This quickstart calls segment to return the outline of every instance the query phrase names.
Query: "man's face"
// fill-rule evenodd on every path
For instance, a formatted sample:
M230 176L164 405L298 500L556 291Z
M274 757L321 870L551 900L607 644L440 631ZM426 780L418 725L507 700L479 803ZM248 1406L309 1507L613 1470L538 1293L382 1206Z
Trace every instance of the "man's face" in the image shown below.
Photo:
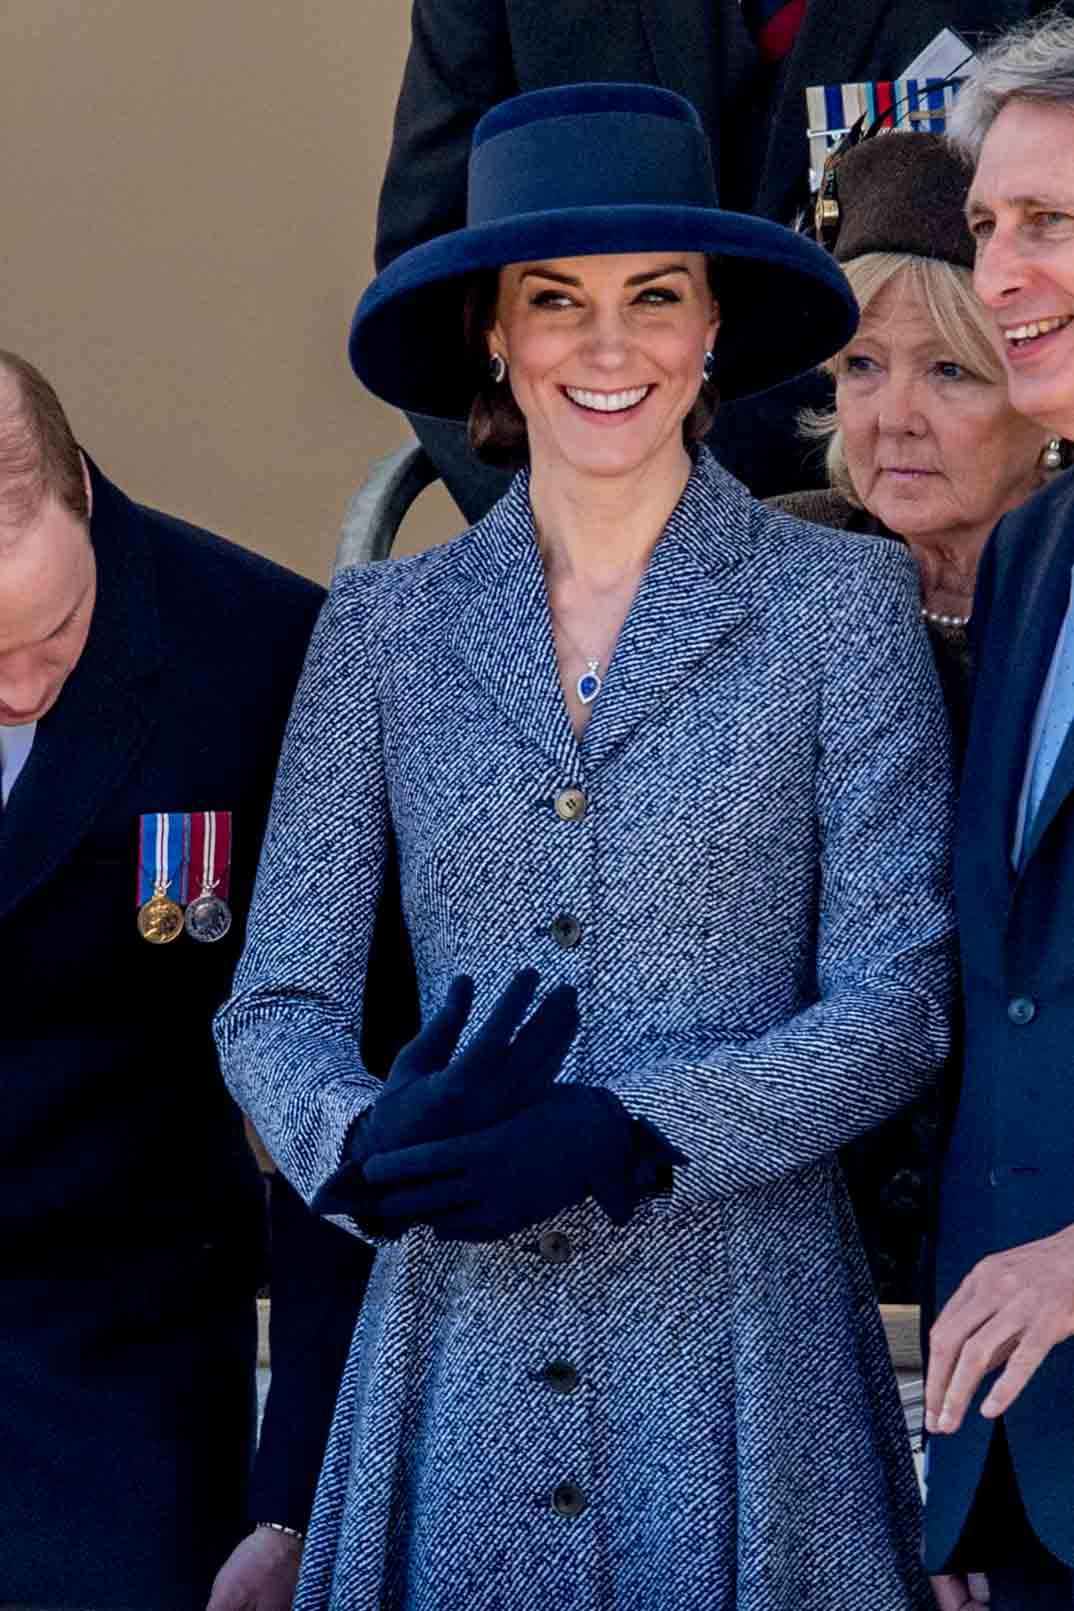
M1002 341L1012 406L1059 436L1074 434L1074 113L1064 105L1012 101L998 114L985 139L968 200L967 217L976 242L975 289L996 318Z
M86 643L95 600L96 572L94 554L86 527L50 493L27 524L17 530L0 524L0 727L33 722L44 716L55 703L66 679L76 665Z

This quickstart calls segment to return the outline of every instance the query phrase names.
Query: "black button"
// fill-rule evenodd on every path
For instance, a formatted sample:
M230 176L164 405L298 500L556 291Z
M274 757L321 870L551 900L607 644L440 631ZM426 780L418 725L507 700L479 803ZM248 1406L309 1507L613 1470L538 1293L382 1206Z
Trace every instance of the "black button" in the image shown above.
M559 1515L570 1518L578 1517L587 1507L588 1502L585 1494L579 1485L571 1481L565 1481L556 1486L552 1496L552 1507Z
M1010 999L1007 1005L1007 1015L1012 1024L1023 1026L1028 1024L1034 1019L1037 1009L1036 1004L1032 998L1025 996L1018 996Z
M552 921L551 928L552 937L559 946L564 949L574 949L581 941L581 926L577 919L567 914L560 914Z
M554 801L554 810L562 821L573 822L580 820L585 814L587 807L586 794L576 787L569 787L557 792Z
M564 1233L556 1231L547 1231L539 1237L538 1247L541 1258L551 1264L564 1264L570 1261L573 1251L569 1239Z
M571 1363L560 1360L555 1360L546 1365L542 1374L544 1383L553 1391L563 1394L573 1393L579 1385L579 1372Z

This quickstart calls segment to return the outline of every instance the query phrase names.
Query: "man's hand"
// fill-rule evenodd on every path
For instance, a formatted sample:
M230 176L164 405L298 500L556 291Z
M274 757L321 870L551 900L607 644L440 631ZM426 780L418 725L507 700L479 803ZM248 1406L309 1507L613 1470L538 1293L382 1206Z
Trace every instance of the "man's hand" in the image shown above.
M206 1611L290 1611L298 1578L303 1545L302 1540L266 1527L258 1527L238 1544L216 1576Z
M1074 1226L1054 1235L986 1258L976 1265L948 1301L930 1332L928 1374L925 1387L926 1425L930 1434L956 1432L983 1377L1007 1362L981 1406L981 1414L991 1419L1004 1414L1054 1345L1074 1335Z
M976 1608L990 1605L990 1596L987 1578L982 1574L970 1573L967 1577L948 1575L933 1576L930 1580L938 1611L972 1611Z

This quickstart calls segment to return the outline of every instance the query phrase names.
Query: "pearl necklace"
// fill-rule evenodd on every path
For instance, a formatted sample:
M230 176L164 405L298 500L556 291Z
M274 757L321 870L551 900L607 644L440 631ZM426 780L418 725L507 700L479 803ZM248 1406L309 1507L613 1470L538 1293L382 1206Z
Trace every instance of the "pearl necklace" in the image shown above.
M965 628L969 623L971 618L969 614L965 615L952 615L931 611L921 606L921 616L923 620L930 624L947 627L958 628Z

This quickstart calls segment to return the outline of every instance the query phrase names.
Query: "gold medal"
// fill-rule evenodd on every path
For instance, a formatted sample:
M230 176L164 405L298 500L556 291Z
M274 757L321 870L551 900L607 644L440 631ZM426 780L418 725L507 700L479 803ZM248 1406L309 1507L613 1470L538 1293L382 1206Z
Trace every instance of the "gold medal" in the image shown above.
M165 894L163 889L159 889L139 908L137 919L138 929L144 939L154 945L166 944L177 938L184 930L184 916L182 908Z

